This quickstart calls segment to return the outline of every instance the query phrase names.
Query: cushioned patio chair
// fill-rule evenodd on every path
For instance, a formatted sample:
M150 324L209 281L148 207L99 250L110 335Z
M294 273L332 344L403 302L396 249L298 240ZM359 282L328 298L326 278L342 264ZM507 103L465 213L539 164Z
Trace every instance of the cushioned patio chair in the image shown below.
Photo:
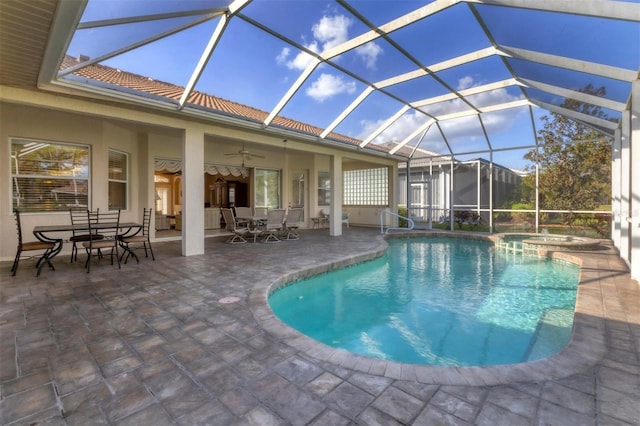
M347 212L343 212L342 214L342 218L341 220L343 224L346 224L346 227L349 228L349 213Z
M233 212L230 208L221 208L222 215L225 222L225 226L226 230L232 233L232 236L225 242L230 244L243 243L247 242L244 237L249 231L248 227L244 226L240 226L236 223L235 216Z
M321 229L322 228L330 226L330 213L327 212L323 209L321 209L319 213L320 223L319 225Z
M23 252L32 251L44 251L40 255L36 264L37 270L37 275L39 275L42 265L45 261L52 270L56 270L48 259L49 254L55 249L57 243L51 242L37 241L27 242L23 242L22 235L21 220L19 210L14 210L17 230L18 243L16 255L11 270L13 276L15 276L17 271L20 260Z
M303 224L304 218L304 209L300 208L292 208L287 211L285 222L285 231L286 233L283 239L290 240L296 240L300 238L298 231L299 227Z
M278 235L282 232L284 223L286 210L282 209L272 209L267 212L267 218L264 231L264 237L262 241L266 243L273 243L280 242Z
M235 220L237 224L241 227L248 226L252 220L253 216L253 210L249 207L241 207L235 206Z
M132 251L138 249L144 249L145 257L148 257L148 250L151 254L152 260L155 261L155 257L152 248L150 240L150 228L152 209L143 208L143 225L139 232L131 236L123 236L119 238L121 244L124 250L122 254L125 265L127 262L129 257L133 256L136 260L139 264L139 257Z

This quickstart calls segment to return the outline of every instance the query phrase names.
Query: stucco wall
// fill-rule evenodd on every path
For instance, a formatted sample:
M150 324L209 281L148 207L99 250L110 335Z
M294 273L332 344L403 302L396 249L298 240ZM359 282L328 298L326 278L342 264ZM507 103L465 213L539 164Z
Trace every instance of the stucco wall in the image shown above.
M153 162L156 157L181 159L184 133L181 129L124 120L120 118L97 117L92 109L101 110L94 104L83 105L60 98L59 105L79 110L91 110L94 114L58 110L47 107L24 105L14 102L0 102L0 165L0 177L2 181L0 187L0 260L11 260L15 254L16 246L15 222L12 212L10 153L10 137L19 137L46 141L85 144L91 148L90 207L108 211L108 150L112 149L127 153L129 157L129 179L128 210L122 212L122 221L141 221L142 207L154 205ZM317 171L329 171L331 150L325 145L319 144L315 153L304 152L307 146L299 142L288 141L286 148L281 140L259 134L244 134L236 129L228 129L217 126L206 126L204 163L240 165L238 159L232 160L224 154L238 151L243 143L238 137L246 137L248 143L265 143L262 149L259 144L252 146L251 152L265 157L251 162L246 166L279 169L283 170L282 204L285 208L289 203L292 171L305 172L305 190L306 218L310 227L310 217L316 216L320 208L317 203ZM69 224L69 215L65 212L43 214L31 213L22 215L25 240L33 240L30 230L37 225ZM350 208L351 222L374 226L379 225L379 208ZM392 166L394 161L381 159L372 163L351 158L345 162L344 169L365 166L369 167ZM55 103L50 95L35 95L32 104L41 96L49 104ZM146 117L143 113L131 112L131 118ZM188 120L182 123L172 119L171 124L189 126ZM65 244L63 254L69 252L71 245ZM122 113L105 108L105 112ZM353 157L364 157L354 153ZM60 235L65 239L70 235Z
M99 208L104 211L108 210L108 149L114 149L129 154L130 167L129 208L121 213L123 221L137 221L144 199L141 199L139 172L142 168L136 166L140 160L138 153L139 142L137 133L104 120L84 115L2 103L0 110L0 165L2 185L0 185L0 214L2 218L0 229L0 259L5 260L14 257L16 248L16 237L15 222L12 212L11 175L10 160L11 138L16 137L55 142L75 143L89 145L91 150L90 209ZM70 221L68 212L56 212L47 214L31 213L21 215L24 241L35 240L29 231L36 225L66 224Z

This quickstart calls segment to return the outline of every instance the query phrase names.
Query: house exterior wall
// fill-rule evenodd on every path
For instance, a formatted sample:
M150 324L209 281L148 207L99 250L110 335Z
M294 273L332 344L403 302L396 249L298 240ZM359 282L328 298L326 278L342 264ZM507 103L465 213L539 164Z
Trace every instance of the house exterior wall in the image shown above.
M10 146L12 137L17 137L54 142L76 143L90 146L91 153L90 196L90 209L108 210L108 150L113 149L127 153L129 157L129 165L132 170L143 170L136 165L140 163L138 136L136 132L121 128L101 119L60 111L54 111L18 105L2 104L0 110L0 134L1 146L0 151L1 177L0 194L2 213L2 226L0 226L0 259L6 259L15 256L16 236L15 223L12 212L12 195L10 159ZM34 240L29 230L38 225L68 224L69 220L69 212L50 212L48 213L30 213L21 215L24 240ZM141 181L139 173L132 172L129 179L128 209L121 212L122 221L137 221L141 218L137 212L142 209L142 204Z
M263 132L240 129L157 114L137 108L131 109L102 104L92 100L73 99L41 92L2 87L0 98L0 198L0 260L10 260L15 256L16 244L15 221L13 215L10 158L10 137L19 137L48 141L89 145L91 150L90 197L90 208L108 210L108 150L113 149L129 154L128 210L122 212L122 221L141 221L143 207L154 206L154 158L182 159L185 130L199 128L204 140L204 147L198 155L207 163L240 165L238 160L231 161L223 154L237 152L244 142L252 144L252 153L264 155L265 159L257 159L247 166L282 170L282 205L287 208L289 201L289 175L292 170L303 171L307 176L306 219L317 213L317 170L328 170L330 156L337 151L347 161L359 161L376 167L383 166L393 169L396 160L344 150L340 151L328 144L311 145L303 141L289 140L285 151L282 138ZM50 213L31 213L22 215L25 241L33 240L30 230L37 225L65 224L69 222L69 214L65 212ZM375 226L379 220L368 214L360 214L360 224ZM202 240L200 230L188 238ZM71 248L65 243L63 254Z

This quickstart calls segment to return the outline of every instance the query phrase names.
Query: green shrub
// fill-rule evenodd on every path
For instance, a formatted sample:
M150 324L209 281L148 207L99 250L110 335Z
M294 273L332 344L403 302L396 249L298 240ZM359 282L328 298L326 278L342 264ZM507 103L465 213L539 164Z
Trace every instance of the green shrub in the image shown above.
M398 212L399 216L403 216L399 219L399 227L404 228L408 227L408 221L402 217L408 217L408 210L406 206L399 206L398 208Z
M525 212L520 213L516 212L511 212L511 216L514 221L519 222L528 222L533 214ZM535 209L533 205L529 203L515 203L512 205L512 209L517 210L530 210Z

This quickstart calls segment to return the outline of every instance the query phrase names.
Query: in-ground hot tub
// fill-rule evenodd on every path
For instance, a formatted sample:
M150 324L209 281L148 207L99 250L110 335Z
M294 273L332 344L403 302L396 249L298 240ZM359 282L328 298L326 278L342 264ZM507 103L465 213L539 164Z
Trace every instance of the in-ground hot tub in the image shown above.
M510 252L535 255L540 254L539 250L561 250L565 251L578 250L595 250L599 245L599 241L595 239L567 235L547 234L525 233L504 233L500 234L496 234L490 237L497 248Z

